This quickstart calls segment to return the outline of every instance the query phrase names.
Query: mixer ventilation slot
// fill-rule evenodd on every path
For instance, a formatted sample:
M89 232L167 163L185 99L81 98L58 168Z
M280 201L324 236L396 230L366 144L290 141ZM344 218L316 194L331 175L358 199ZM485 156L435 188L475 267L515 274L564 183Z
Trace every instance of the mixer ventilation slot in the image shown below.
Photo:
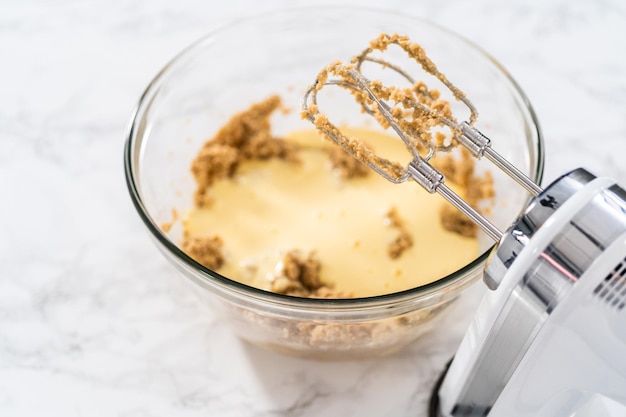
M618 310L623 310L626 306L626 258L616 266L594 290L594 294L608 305Z

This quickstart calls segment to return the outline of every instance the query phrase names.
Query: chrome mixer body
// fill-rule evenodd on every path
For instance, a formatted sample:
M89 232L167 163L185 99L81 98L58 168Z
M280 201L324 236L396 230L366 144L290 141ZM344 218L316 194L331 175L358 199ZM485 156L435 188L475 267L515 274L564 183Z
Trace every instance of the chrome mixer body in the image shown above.
M492 254L485 270L485 282L489 288L469 328L441 385L432 394L432 416L494 416L523 417L574 416L626 416L626 245L626 191L609 178L597 178L584 169L577 169L557 180L531 202L525 213L505 234Z

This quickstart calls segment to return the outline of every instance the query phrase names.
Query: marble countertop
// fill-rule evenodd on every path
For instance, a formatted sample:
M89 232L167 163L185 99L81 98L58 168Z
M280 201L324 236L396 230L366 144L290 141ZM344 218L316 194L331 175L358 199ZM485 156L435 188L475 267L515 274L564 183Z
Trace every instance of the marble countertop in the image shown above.
M228 2L145 0L82 1L78 0L28 0L0 5L0 215L0 415L13 417L54 416L123 416L127 417L180 416L423 416L431 387L447 359L452 355L471 314L471 303L459 303L447 318L449 326L394 356L364 361L325 363L280 356L245 344L198 305L197 300L151 242L131 204L123 178L122 151L126 126L138 98L150 79L177 52L215 26L243 14L306 2L275 0L260 2L233 0ZM388 0L385 5L356 0L340 2L389 8L430 19L473 40L503 63L529 96L542 124L546 148L546 183L567 170L581 165L626 183L626 5L622 0L417 1Z

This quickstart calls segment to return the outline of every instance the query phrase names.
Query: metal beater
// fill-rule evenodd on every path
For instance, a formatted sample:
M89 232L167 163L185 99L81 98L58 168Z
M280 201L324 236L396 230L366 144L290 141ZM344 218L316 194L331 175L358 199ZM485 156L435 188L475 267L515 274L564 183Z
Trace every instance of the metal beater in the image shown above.
M411 85L415 85L416 81L400 67L371 55L375 48L370 47L364 50L347 65L336 63L326 68L305 94L303 102L303 115L320 128L319 117L324 117L319 111L317 103L317 93L323 86L334 85L367 94L361 102L364 111L372 115L382 117L404 142L414 159L405 168L399 168L389 161L374 155L368 155L367 161L356 154L357 150L335 125L329 122L320 129L324 135L332 140L383 177L394 183L406 182L410 177L431 193L438 193L467 216L496 242L502 238L503 233L462 199L446 185L444 175L429 163L436 151L448 151L452 145L438 146L429 141L420 140L419 133L413 129L407 130L400 117L392 115L392 106L377 96L372 82L363 75L362 66L364 62L373 62L391 70L398 74ZM436 76L470 112L470 120L461 122L450 119L419 101L419 92L417 98L406 100L403 105L416 109L424 116L450 128L454 139L467 148L477 158L485 157L532 194L536 197L543 190L516 167L506 160L491 147L491 141L472 125L478 114L474 106L465 95L446 78L423 53L418 61L426 71ZM409 42L407 38L395 35L386 37L380 48L395 44L408 51L412 47L420 47ZM421 155L417 145L424 145L427 149L426 156ZM338 77L330 80L324 76L329 73Z
M451 364L435 388L431 401L430 416L551 417L626 416L626 307L626 191L609 178L595 176L581 168L562 176L544 190L491 148L491 141L473 126L477 113L471 101L442 74L419 46L399 35L382 35L348 64L334 63L323 70L304 96L303 113L322 133L391 182L398 183L413 179L431 193L437 192L466 215L497 243L485 269L484 281L489 288ZM436 152L449 150L457 141L478 158L485 157L527 190L533 197L524 214L505 232L501 231L446 186L444 175L428 163ZM376 155L364 146L348 138L318 110L317 92L330 84L350 90L362 108L384 126L392 127L412 155L412 160L405 167ZM437 104L432 95L401 68L372 55L375 50L383 51L390 45L397 45L451 91L455 98L466 106L470 115L467 121L459 122ZM361 69L364 62L378 64L398 74L414 87L402 90L385 86L364 76ZM452 138L448 142L435 141L421 129L444 126L450 130Z

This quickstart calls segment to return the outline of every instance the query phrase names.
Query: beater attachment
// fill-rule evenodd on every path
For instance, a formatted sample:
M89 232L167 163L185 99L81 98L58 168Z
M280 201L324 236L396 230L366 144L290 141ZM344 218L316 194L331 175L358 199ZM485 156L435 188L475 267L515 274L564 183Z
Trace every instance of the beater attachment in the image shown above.
M334 62L323 69L303 97L303 116L314 124L317 129L340 146L351 155L394 184L406 182L410 177L431 193L437 192L467 216L494 240L499 241L504 234L446 185L444 175L428 162L437 152L449 152L459 143L478 158L485 157L533 195L539 195L542 189L518 169L491 148L491 141L473 126L479 113L463 92L449 81L446 77L428 57L421 46L410 42L406 36L383 34L371 42L369 47L353 58L350 63ZM317 96L324 86L338 86L349 91L365 113L372 115L383 128L391 127L406 146L412 157L411 161L405 166L377 155L362 142L348 137L319 110ZM442 99L438 90L428 88L424 82L414 80L410 74L398 66L374 55L374 51L385 52L390 45L398 46L427 73L433 76L451 92L455 100L463 104L469 111L468 121L459 122L453 115L448 101ZM387 86L377 80L370 80L363 73L363 65L366 61L392 71L408 82L408 87Z

